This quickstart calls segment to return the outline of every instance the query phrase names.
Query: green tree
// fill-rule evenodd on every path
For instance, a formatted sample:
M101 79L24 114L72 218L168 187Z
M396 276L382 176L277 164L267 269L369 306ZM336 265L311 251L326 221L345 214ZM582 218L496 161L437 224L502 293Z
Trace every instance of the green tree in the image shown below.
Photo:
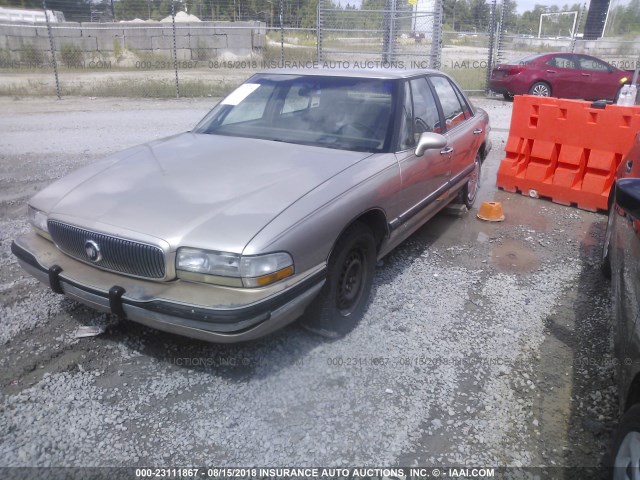
M151 18L151 14L155 7L155 6L151 0L120 0L114 3L114 7L116 18L120 20L131 20L135 18L146 19Z
M498 5L496 15L498 19L503 18L503 24L502 28L505 33L515 32L518 21L517 6L517 2L513 0L504 0L502 4ZM505 17L501 17L503 7L504 9L504 16Z
M621 7L621 15L616 15L617 25L614 26L614 34L619 35L631 34L640 32L640 0L633 0L625 7Z
M488 29L490 13L490 8L485 0L471 0L470 7L470 14L473 19L473 23L474 31L485 31Z

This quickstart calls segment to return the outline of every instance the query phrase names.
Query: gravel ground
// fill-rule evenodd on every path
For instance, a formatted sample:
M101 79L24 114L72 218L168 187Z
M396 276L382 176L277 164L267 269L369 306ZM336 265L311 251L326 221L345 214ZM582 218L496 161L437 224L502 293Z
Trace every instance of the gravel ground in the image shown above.
M348 337L333 342L316 338L295 324L265 339L241 345L214 345L166 334L104 315L50 292L22 271L9 251L12 238L27 230L26 199L54 179L110 152L190 128L215 103L211 100L151 101L73 98L63 99L0 99L0 466L364 466L448 466L599 467L617 414L609 330L609 285L599 276L597 259L607 217L496 190L495 177L509 127L511 104L496 100L475 100L492 116L494 149L484 165L480 200L502 201L507 220L493 225L475 219L475 209L462 217L439 215L386 258L377 271L371 301L363 321ZM79 325L104 325L107 331L98 337L75 339L74 332ZM558 470L541 478L588 478L587 474Z

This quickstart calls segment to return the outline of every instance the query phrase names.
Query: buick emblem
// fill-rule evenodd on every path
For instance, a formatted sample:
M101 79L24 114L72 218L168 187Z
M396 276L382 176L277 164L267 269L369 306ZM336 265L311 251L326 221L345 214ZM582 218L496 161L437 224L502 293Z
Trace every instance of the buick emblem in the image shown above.
M93 262L99 262L102 258L102 254L99 247L97 243L91 240L87 240L84 246L88 258Z

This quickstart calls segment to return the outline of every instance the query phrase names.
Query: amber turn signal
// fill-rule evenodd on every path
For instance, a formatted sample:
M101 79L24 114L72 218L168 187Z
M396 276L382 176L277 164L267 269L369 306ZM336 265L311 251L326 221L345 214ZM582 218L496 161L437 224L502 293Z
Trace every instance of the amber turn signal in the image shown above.
M255 279L257 286L265 286L290 276L293 275L294 271L293 266L289 266L285 268L271 274L266 275L259 277Z

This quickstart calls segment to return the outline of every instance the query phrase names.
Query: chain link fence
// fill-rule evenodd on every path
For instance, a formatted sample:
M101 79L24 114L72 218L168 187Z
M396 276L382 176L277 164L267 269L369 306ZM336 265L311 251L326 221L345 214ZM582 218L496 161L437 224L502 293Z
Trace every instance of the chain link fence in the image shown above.
M620 10L606 19L603 38L586 39L581 33L587 20L605 14L580 4L572 11L540 14L528 23L513 15L512 0L487 0L473 16L463 15L465 0L362 0L358 7L333 0L105 0L98 3L82 0L44 0L37 8L25 9L0 7L0 95L21 95L169 97L222 96L255 72L267 68L367 68L440 69L450 74L469 92L485 92L491 68L495 63L516 59L532 53L559 51L583 52L598 56L621 68L635 68L640 52L640 44L622 21Z

